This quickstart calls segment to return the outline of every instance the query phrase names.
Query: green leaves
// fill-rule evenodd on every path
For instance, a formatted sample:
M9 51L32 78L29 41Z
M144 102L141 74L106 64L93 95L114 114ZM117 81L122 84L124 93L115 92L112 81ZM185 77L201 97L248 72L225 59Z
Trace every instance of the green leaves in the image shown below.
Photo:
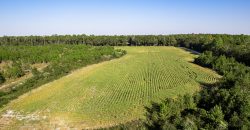
M214 107L210 110L208 116L207 114L207 118L208 118L212 121L215 128L226 129L227 127L227 123L224 119L224 115L222 111L221 107L216 105L215 107Z
M22 68L22 66L20 62L15 62L10 66L8 67L4 73L6 77L11 78L18 78L24 75L25 74Z
M186 129L197 128L195 123L190 119L192 118L184 117L190 112L196 109L196 107L192 96L188 95L183 95L185 96L181 96L176 99L167 98L166 100L161 103L153 103L151 107L149 108L147 108L147 115L146 126L150 129L171 129L184 128Z

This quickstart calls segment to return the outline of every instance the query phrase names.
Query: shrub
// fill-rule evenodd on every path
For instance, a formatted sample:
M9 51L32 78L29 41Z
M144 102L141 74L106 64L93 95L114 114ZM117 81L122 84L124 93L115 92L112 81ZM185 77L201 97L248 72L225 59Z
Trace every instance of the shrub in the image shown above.
M5 81L5 79L3 75L2 74L1 72L0 74L0 84L4 83Z

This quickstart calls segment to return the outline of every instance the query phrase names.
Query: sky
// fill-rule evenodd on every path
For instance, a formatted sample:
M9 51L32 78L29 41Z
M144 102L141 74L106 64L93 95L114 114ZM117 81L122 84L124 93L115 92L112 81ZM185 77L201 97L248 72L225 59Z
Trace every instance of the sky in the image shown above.
M250 0L0 0L0 36L41 35L51 35L56 34L60 35L69 34L106 35L142 35L177 34L201 33L240 34L250 34Z

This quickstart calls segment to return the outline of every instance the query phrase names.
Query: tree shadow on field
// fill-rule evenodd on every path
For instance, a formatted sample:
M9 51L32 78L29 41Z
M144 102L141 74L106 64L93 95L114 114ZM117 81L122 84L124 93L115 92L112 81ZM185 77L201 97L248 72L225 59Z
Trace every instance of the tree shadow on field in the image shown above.
M198 82L202 88L207 89L211 89L217 86L219 86L217 85L221 83L218 81L214 83L212 83Z
M191 53L191 54L198 55L201 53L197 51L196 51L183 47L178 47L181 49Z

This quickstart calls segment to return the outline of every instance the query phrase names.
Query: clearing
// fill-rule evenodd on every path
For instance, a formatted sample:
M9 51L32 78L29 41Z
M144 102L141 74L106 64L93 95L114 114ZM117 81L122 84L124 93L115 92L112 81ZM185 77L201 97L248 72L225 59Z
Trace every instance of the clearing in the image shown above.
M34 127L47 129L62 128L97 128L106 127L138 119L143 117L145 111L143 106L149 105L151 101L159 101L167 97L174 97L188 93L192 93L199 91L201 84L214 83L221 77L211 70L195 65L190 62L197 56L188 51L180 48L170 47L116 47L126 50L128 54L120 58L85 67L75 71L68 75L52 82L44 85L24 95L8 104L0 110L2 118L12 120L5 123L9 125L4 128L22 128L26 129Z

